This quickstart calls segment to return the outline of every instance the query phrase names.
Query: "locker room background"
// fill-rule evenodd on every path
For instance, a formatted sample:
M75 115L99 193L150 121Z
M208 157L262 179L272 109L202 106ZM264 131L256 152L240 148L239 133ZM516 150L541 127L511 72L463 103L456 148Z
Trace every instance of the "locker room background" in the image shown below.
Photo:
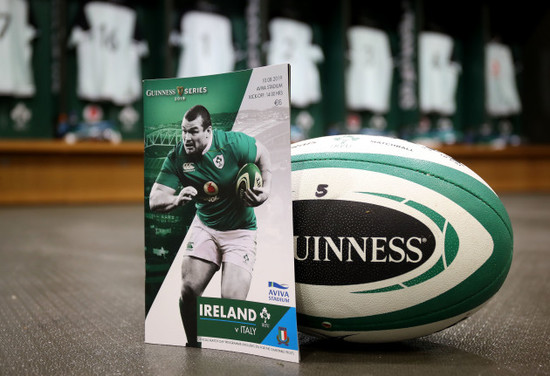
M129 8L135 15L131 42L140 41L147 48L138 58L141 79L176 77L185 53L190 53L210 36L217 40L213 48L218 53L226 47L220 40L216 18L230 27L231 71L289 60L293 67L293 103L292 112L293 140L338 133L361 133L390 135L434 145L458 143L490 144L498 146L549 142L550 74L550 42L546 37L550 31L549 6L544 4L521 7L519 3L504 4L487 0L468 5L430 0L392 0L381 3L341 0L322 7L310 0L300 2L259 0L210 1L126 1L113 0L94 2ZM66 126L104 120L121 132L122 140L138 140L143 137L141 99L102 97L90 99L79 94L79 71L78 46L73 41L75 28L80 27L85 31L88 26L82 24L83 9L93 1L59 0L17 0L28 4L28 20L36 32L28 43L32 51L29 62L35 89L33 95L22 95L0 90L0 137L15 139L55 139L61 137ZM496 111L490 109L488 76L506 74L518 96L513 110ZM446 93L453 100L448 110L422 100L431 94L421 79L443 67L453 83ZM179 30L185 15L200 14L188 23L203 32L195 33L198 39L185 42L186 34ZM491 42L504 47L507 59L490 61L485 49ZM428 48L421 49L423 37L430 34L439 38L430 57ZM369 97L387 93L381 107L369 103ZM357 48L353 51L352 29L368 35L354 38ZM117 31L107 33L103 43L112 43ZM437 46L446 46L449 54L438 56ZM16 0L0 0L3 8ZM435 102L443 96L435 90ZM363 103L352 103L354 99L363 98ZM11 24L3 22L4 31ZM16 55L8 53L7 61Z

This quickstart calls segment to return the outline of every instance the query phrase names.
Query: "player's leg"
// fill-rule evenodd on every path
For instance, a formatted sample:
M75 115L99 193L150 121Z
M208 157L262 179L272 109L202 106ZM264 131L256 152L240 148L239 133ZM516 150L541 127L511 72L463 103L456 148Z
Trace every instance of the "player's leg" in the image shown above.
M222 298L245 300L248 294L250 287L252 275L248 270L226 261L223 265L221 293Z
M201 296L215 273L219 270L221 263L221 258L216 245L207 229L196 217L191 226L188 234L180 249L184 255L182 263L182 280L180 302L180 311L189 346L200 346L197 342L197 297Z
M256 230L234 230L225 232L216 235L216 239L222 251L223 268L222 273L221 294L223 298L238 299L245 300L249 292L256 255Z
M211 262L189 256L184 256L182 264L182 283L180 301L180 311L187 339L188 346L199 347L197 340L197 297L201 296L211 279L218 269L217 265Z

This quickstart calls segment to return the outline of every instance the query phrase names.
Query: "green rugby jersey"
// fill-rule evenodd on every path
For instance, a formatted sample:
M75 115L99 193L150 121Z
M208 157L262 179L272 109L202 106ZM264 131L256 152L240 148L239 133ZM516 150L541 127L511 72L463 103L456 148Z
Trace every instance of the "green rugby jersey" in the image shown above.
M246 163L255 162L257 151L255 139L243 133L237 132L229 132L213 129L213 140L209 150L202 156L187 156L182 142L178 143L168 154L155 182L176 189L180 186L192 186L199 192L195 198L195 204L198 216L203 223L211 228L222 231L238 229L256 229L256 217L253 208L244 206L237 196L235 182L236 176L240 168Z

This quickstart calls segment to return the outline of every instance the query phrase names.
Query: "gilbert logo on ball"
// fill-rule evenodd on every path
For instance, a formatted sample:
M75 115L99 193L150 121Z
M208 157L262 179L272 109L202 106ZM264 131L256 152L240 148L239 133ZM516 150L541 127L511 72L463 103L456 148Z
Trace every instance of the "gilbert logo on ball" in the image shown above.
M474 172L445 154L406 141L384 137L356 135L343 135L317 138L292 144L292 181L295 259L298 323L302 331L321 336L337 337L354 342L387 342L419 337L446 328L471 315L499 290L505 279L512 261L513 236L510 221L502 202L490 187Z

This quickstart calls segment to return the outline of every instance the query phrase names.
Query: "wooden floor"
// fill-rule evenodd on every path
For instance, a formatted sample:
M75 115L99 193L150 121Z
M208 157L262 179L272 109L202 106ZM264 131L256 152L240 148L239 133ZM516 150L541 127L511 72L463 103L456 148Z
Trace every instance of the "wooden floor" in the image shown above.
M304 337L300 339L301 364L294 364L248 355L217 351L144 344L144 281L143 208L141 204L111 205L13 206L0 208L0 371L0 375L336 375L420 375L522 375L537 376L550 375L550 230L550 194L503 194L502 199L511 217L515 236L514 260L508 277L502 288L488 304L470 318L453 327L430 336L395 344L363 346L346 345Z
M76 203L142 203L144 198L143 184L144 172L144 147L142 142L127 142L117 145L87 142L70 145L60 141L0 141L0 205ZM487 147L457 145L444 147L440 150L468 166L485 180L497 193L518 192L550 192L550 145L514 147L500 150Z

